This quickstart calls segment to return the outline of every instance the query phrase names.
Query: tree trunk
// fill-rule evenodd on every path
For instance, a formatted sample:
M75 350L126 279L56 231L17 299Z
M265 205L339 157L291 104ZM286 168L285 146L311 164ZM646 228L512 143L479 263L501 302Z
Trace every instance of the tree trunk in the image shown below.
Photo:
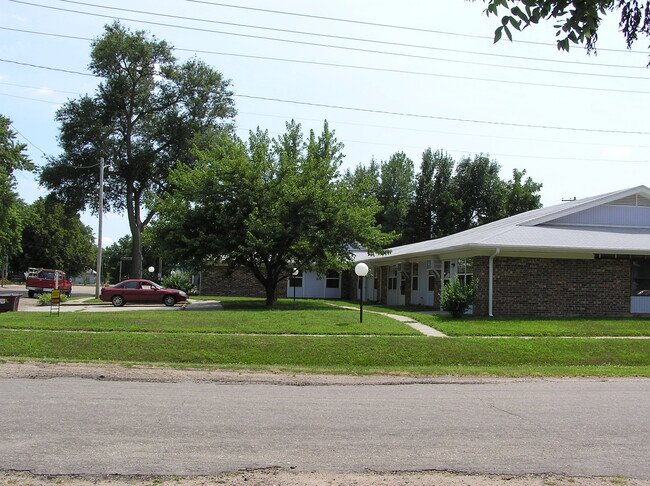
M276 300L276 293L277 283L270 279L265 285L266 297L266 306L269 307L273 306Z
M131 278L142 278L142 264L143 260L142 251L142 239L141 232L137 226L135 229L132 229L132 240L133 244L132 249L131 274Z
M127 182L127 215L132 237L132 251L131 274L131 278L142 278L142 225L140 219L140 199L136 193L134 186L132 182Z

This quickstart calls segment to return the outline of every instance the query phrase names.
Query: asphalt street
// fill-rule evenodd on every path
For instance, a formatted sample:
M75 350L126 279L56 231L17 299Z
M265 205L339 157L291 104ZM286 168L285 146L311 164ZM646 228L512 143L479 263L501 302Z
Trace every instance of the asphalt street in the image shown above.
M620 476L650 479L650 379L502 380L435 384L338 386L302 386L181 382L161 383L106 381L75 378L35 379L0 379L0 470L28 470L38 474L121 474L202 475L248 468L278 467L298 471L339 472L441 470L498 474L557 473L574 476Z

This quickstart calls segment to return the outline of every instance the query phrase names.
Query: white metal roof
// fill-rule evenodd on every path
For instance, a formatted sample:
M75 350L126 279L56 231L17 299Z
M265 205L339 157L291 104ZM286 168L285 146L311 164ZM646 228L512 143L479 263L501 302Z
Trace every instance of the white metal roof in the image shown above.
M513 254L562 254L566 255L621 254L650 255L650 190L646 186L632 188L530 211L442 238L392 248L389 254L363 259L369 263L385 263L438 257L448 255L488 255L499 249L502 255ZM566 221L569 216L603 206L614 205L625 207L635 200L641 200L643 224L632 225L620 223L587 225L558 223L558 220Z

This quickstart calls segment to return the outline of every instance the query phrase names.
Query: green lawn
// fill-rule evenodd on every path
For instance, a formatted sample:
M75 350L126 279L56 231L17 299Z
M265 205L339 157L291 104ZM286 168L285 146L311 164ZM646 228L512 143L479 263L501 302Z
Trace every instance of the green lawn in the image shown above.
M213 333L228 334L237 333L252 334L256 333L265 334L366 335L420 335L420 333L405 325L387 317L370 314L364 315L364 322L360 325L358 313L322 304L318 307L305 308L297 306L292 310L275 309L271 310L261 307L255 310L228 310L213 312L167 311L130 311L87 313L77 312L63 312L58 316L51 316L47 313L8 313L0 316L0 328L9 329L96 331L188 333Z
M468 337L434 338L420 335L407 326L389 318L365 312L363 326L358 321L358 311L336 308L323 301L301 301L281 300L275 308L268 310L260 299L222 299L226 310L213 312L163 311L92 313L61 313L60 317L28 312L0 314L0 359L84 362L111 362L131 364L239 369L265 369L316 372L368 374L373 373L526 376L650 376L650 339L605 339L541 337L529 339L515 336L523 335L552 336L583 335L648 335L648 320L493 320L467 319L456 321L436 316L411 315L449 334L461 335L510 336L494 338ZM404 313L397 309L384 309L394 313Z
M650 318L584 318L546 319L532 318L528 319L518 318L475 318L471 316L466 316L461 319L454 319L445 315L424 315L414 311L416 308L377 306L364 306L364 309L395 313L409 316L450 336L501 336L566 337L650 337Z
M24 360L112 362L203 367L273 369L317 372L439 374L489 374L513 376L579 376L586 375L609 376L650 376L650 341L539 338L534 340L513 338L507 339L459 338L449 339L418 337L414 338L341 336L318 337L314 336L233 335L149 333L86 333L35 331L28 332L0 330L0 355L5 359Z

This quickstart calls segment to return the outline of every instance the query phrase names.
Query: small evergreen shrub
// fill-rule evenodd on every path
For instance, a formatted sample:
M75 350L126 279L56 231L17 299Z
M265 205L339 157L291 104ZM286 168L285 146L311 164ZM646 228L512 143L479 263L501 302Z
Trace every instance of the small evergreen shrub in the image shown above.
M40 306L50 306L51 304L51 300L52 298L51 293L47 292L49 293L41 293L37 301L37 305ZM60 295L60 302L63 303L67 301L68 300L68 296L66 294L62 293Z
M163 278L162 283L163 287L184 291L187 294L196 294L197 290L196 286L192 283L191 279L191 275L187 272L178 271L174 271L168 276Z
M467 284L458 279L456 279L443 287L441 299L441 309L448 312L455 318L462 318L465 313L474 302L476 291L474 282Z

